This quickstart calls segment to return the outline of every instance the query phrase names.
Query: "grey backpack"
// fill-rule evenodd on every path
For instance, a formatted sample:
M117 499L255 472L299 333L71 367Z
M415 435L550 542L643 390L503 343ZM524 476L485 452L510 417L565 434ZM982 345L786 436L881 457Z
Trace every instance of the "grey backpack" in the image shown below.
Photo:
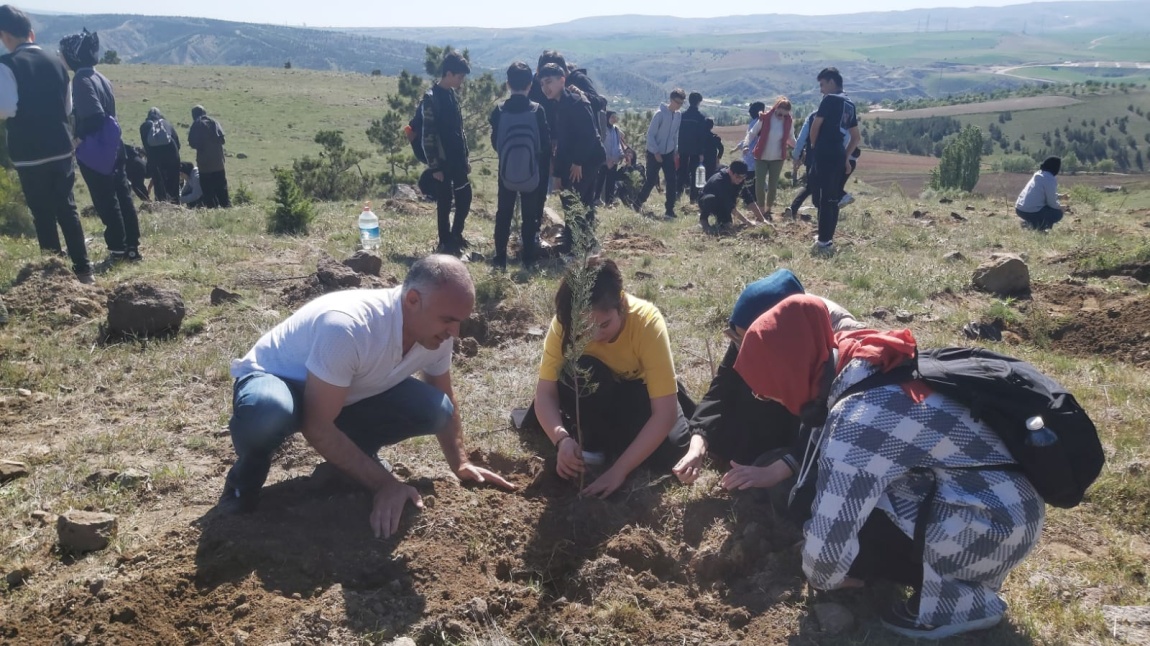
M497 146L499 161L499 178L503 186L510 190L524 193L536 190L540 183L540 179L538 152L541 138L536 111L542 108L536 103L532 102L529 110L518 113L509 112L500 107L500 117L498 125Z
M157 119L150 121L150 129L147 134L147 146L156 148L172 144L173 142L171 134L165 126L162 120Z

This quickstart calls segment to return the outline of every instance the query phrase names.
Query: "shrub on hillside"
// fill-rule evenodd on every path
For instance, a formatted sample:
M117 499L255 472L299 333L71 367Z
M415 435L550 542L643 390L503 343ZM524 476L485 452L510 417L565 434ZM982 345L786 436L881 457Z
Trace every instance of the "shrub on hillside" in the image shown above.
M310 223L315 219L315 208L311 201L306 198L294 178L292 171L276 167L273 171L276 180L275 209L269 214L268 225L268 233L280 235L307 235Z
M255 197L249 186L245 183L241 183L234 191L231 197L231 203L235 206L242 206L251 204L255 201Z
M316 134L314 141L324 148L318 159L308 156L293 161L292 172L294 180L303 194L314 200L327 201L361 200L374 188L378 176L362 172L359 162L371 156L371 153L349 148L344 141L342 131L324 130Z
M21 186L15 173L4 168L0 168L0 235L15 237L30 237L35 235L35 227L31 216L25 204Z
M1092 211L1096 211L1101 204L1102 198L1102 193L1097 188L1087 185L1079 184L1070 188L1068 192L1069 201L1072 206L1083 205L1088 206Z
M1036 170L1037 165L1031 157L1020 155L1009 155L998 160L994 163L994 167L998 172L1013 173L1030 173Z
M983 134L977 126L967 124L958 135L945 146L939 166L931 171L930 187L937 190L956 189L969 193L978 183L983 145Z

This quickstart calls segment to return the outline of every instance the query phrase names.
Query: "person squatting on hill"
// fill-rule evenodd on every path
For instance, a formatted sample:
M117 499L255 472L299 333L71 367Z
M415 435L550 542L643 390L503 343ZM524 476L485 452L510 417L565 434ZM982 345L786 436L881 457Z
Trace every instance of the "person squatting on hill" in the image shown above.
M833 252L833 237L837 227L845 177L850 175L853 169L850 161L861 140L855 104L843 92L843 78L835 67L822 69L817 77L823 97L810 128L811 149L815 158L810 168L813 173L814 201L818 208L819 218L815 250L821 252ZM845 148L841 145L842 139L849 136L849 141Z
M458 258L436 254L414 263L401 286L385 289L340 291L316 298L262 336L245 356L232 362L231 373L235 379L232 416L229 425L237 459L228 474L220 504L223 511L240 512L254 510L276 449L296 430L330 463L374 494L370 522L375 537L395 535L407 501L422 508L420 493L396 479L378 459L379 448L421 435L435 435L451 470L459 479L493 483L508 490L515 487L497 474L469 462L451 378L452 338L458 336L460 323L471 315L476 294L468 270ZM422 371L424 381L411 376Z
M94 208L105 226L104 237L112 262L141 260L139 223L131 186L127 176L127 160L117 119L115 98L112 83L93 67L98 63L99 43L98 34L85 31L67 36L60 41L59 51L67 67L74 72L72 89L75 136L79 142L76 148L77 162L90 194Z
M1048 231L1063 218L1066 208L1058 201L1067 199L1066 195L1057 193L1057 176L1061 168L1061 157L1049 157L1042 162L1039 170L1030 179L1016 200L1016 213L1023 221L1024 226L1041 231Z
M689 440L687 417L695 406L678 384L664 317L654 305L624 292L619 268L612 260L592 257L585 267L593 273L590 301L591 314L586 321L573 321L571 273L564 277L555 296L556 314L546 334L532 413L557 451L556 472L565 479L575 478L592 467L613 459L609 467L587 484L581 494L606 498L619 489L629 474L643 463L653 469L669 469L682 455ZM587 373L580 381L579 393L564 370L565 356L579 331L593 336L576 365ZM577 395L582 429L582 445L574 433Z
M799 279L789 269L779 269L768 276L751 283L742 291L735 303L724 334L731 342L707 390L690 421L692 437L688 451L673 470L683 483L693 483L701 472L704 457L710 452L722 468L730 467L719 484L733 491L752 487L761 473L760 459L772 461L790 451L797 437L800 420L777 402L757 398L734 368L739 349L747 330L758 317L788 296L805 293ZM833 331L838 332L865 328L849 311L831 300L820 297L831 315Z
M140 127L140 134L147 161L148 175L153 180L154 194L157 201L179 204L181 192L180 185L181 159L180 155L181 143L177 133L157 107L152 107Z
M687 96L682 89L675 88L670 94L668 103L660 105L648 128L646 140L646 175L645 182L634 205L635 210L639 211L657 184L660 170L664 176L665 202L665 218L676 218L674 208L678 193L676 177L676 169L678 162L678 136L682 116L679 112Z
M203 192L202 204L207 208L230 208L231 205L225 168L225 155L224 146L226 142L224 130L217 121L209 116L203 106L197 105L191 109L193 122L189 128L187 140L190 147L196 150L196 165L198 169Z
M917 345L909 330L833 332L829 311L823 301L808 295L791 295L759 317L748 329L733 367L758 397L778 402L796 417L827 392L825 422L805 433L802 461L788 508L793 515L806 518L803 528L802 566L812 587L825 590L860 586L879 578L915 589L910 599L897 601L883 619L884 626L900 635L936 639L993 626L1002 619L1007 606L998 593L1005 578L1038 543L1046 506L997 433L956 401L914 380L846 394L847 389L876 373L890 371L916 356ZM752 485L771 487L792 473L793 467L781 459L761 469ZM813 489L807 485L817 470Z
M745 222L751 222L737 210L738 198L747 174L747 166L740 160L734 160L729 167L712 175L701 190L701 196L698 201L700 224L703 231L710 232L716 229L728 229L732 222L732 215L736 215ZM716 222L713 228L709 221L711 216L715 217Z
M511 96L493 110L489 118L492 147L499 156L497 207L494 232L495 254L491 262L497 269L507 269L507 250L516 199L521 203L521 262L525 268L534 264L537 252L537 239L546 199L551 160L550 128L544 108L527 97L533 78L531 69L524 62L515 62L507 69L507 86ZM527 183L535 182L535 189L518 191L517 186L509 186L508 182ZM524 165L534 163L534 178Z
M760 114L757 120L745 136L741 146L752 151L755 165L755 189L756 201L766 220L771 218L779 181L788 149L793 148L795 144L791 112L792 108L790 101L785 97L779 97L771 109Z
M440 68L441 78L428 90L420 104L423 123L421 144L427 163L425 174L431 180L420 183L430 187L437 203L438 231L439 242L437 252L456 256L469 246L462 234L472 201L472 187L468 178L471 168L459 100L456 93L471 70L469 63L460 53L452 51L446 54ZM450 218L453 204L455 209L455 218Z
M27 205L32 214L39 246L42 251L63 255L59 231L63 232L73 270L81 282L93 283L92 270L85 244L85 237L74 199L73 141L69 118L72 108L68 74L63 63L36 44L29 16L10 5L1 5L0 10L0 39L8 53L0 57L0 117L5 118L9 158L18 175Z

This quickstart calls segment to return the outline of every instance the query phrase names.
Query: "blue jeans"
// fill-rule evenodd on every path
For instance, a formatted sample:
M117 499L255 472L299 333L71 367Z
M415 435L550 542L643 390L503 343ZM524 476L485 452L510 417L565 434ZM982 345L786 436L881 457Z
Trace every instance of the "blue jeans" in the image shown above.
M287 438L299 430L302 420L304 384L256 371L235 381L233 396L233 414L228 424L237 458L227 477L227 486L242 493L258 490L266 480L274 453ZM454 413L453 405L445 393L417 379L410 377L389 390L344 407L334 424L368 456L375 457L382 446L394 444L412 437L435 434L446 427Z
M1039 211L1032 213L1024 212L1016 208L1016 214L1034 228L1040 230L1049 230L1058 222L1063 218L1063 211L1050 206L1044 206Z

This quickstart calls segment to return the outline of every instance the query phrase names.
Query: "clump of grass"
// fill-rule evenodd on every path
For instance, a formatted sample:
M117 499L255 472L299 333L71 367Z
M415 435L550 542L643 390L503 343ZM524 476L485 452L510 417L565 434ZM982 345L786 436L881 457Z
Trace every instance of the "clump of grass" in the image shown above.
M996 300L992 302L985 312L985 318L988 320L1002 320L1005 324L1012 325L1017 325L1021 323L1021 317L1016 310L1012 308L1014 301L1013 297L1002 300Z
M1069 193L1069 200L1071 205L1085 205L1089 207L1091 211L1097 211L1102 201L1102 193L1097 188L1083 184L1079 184L1070 188Z
M233 192L231 196L231 201L234 206L243 206L251 204L256 200L253 192L249 186L245 183L241 183Z

